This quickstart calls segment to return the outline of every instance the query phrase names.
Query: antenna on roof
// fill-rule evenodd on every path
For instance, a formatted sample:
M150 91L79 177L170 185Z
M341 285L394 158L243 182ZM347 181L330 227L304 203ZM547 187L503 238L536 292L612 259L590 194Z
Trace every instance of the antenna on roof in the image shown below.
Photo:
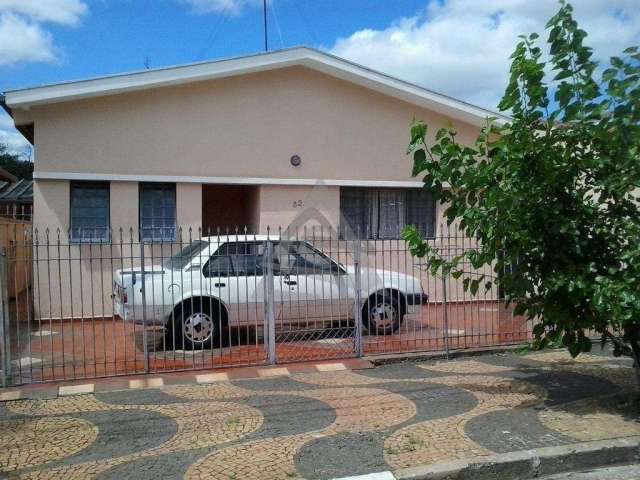
M268 52L268 40L267 19L267 0L263 0L263 13L264 35L264 48L265 52Z

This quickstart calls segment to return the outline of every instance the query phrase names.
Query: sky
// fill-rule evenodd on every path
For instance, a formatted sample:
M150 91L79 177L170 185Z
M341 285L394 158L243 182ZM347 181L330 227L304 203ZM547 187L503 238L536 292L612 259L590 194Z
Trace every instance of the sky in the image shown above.
M490 109L495 109L506 83L510 55L520 33L543 32L546 21L558 8L557 0L268 0L269 49L303 45L314 47L397 77ZM50 83L250 54L263 50L262 0L0 0L0 92ZM640 44L640 0L572 0L576 18L589 34L587 43L594 48L596 58L603 61L630 45ZM27 157L31 154L27 142L12 127L11 119L2 112L0 116L0 143L8 144L9 150Z

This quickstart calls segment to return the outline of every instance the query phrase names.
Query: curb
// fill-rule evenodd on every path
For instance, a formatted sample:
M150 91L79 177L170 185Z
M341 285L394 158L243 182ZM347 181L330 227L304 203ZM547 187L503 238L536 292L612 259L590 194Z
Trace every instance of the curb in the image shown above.
M310 373L368 369L373 367L371 363L358 358L341 359L299 363L237 367L229 367L224 369L190 370L171 372L160 372L145 374L137 374L80 380L56 381L28 384L16 387L0 388L0 406L3 402L32 399L51 399L64 396L134 389L159 388L166 386L206 384L215 382L263 378L294 375L300 373Z
M625 464L636 464L640 462L640 436L580 443L555 447L550 447L512 452L476 459L463 460L401 469L394 472L395 479L400 480L515 480L530 479L545 475L606 466Z
M469 357L473 357L490 354L509 353L514 352L521 348L525 343L512 345L495 347L490 347L463 349L459 349L450 351L448 357L445 351L428 352L428 353L423 352L371 355L363 356L362 359L371 363L376 366L408 362L419 362L433 360L440 360Z

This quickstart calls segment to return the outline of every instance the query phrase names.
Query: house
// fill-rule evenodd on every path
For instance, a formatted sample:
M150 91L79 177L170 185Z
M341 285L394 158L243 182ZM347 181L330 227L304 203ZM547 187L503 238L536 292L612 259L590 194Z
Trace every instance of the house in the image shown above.
M473 142L488 116L501 117L497 114L310 48L293 48L263 54L82 80L5 92L3 104L19 130L35 147L33 196L34 228L75 245L116 245L120 227L133 238L152 243L176 241L180 230L194 234L238 229L258 233L283 227L337 229L343 237L357 232L366 239L397 239L406 224L417 224L426 236L435 236L443 214L419 180L411 177L411 159L405 155L411 120L418 118L428 122L432 136L439 126L454 125L462 142ZM62 309L57 315L70 315Z
M454 123L462 140L473 141L479 128L493 112L441 95L316 50L295 48L258 55L91 79L6 92L4 102L17 127L35 147L34 224L71 231L72 240L107 240L109 227L141 228L142 237L152 240L174 237L176 226L210 228L245 227L257 231L290 224L301 208L316 208L337 227L341 211L371 237L395 236L402 223L415 220L413 212L429 201L418 192L422 182L411 177L411 164L405 153L411 119L422 118L434 127ZM386 205L401 199L407 202L406 218L396 216ZM426 233L432 233L439 218L437 214L420 219ZM76 207L89 197L93 202L91 209ZM163 208L150 210L150 201L162 202Z
M26 179L19 179L9 172L0 167L0 217L8 217L23 220L30 220L33 200L33 181Z

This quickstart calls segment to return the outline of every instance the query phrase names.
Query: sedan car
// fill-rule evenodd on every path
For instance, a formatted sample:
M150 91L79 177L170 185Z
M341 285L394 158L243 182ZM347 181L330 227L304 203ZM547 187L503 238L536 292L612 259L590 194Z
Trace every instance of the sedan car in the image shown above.
M261 329L269 313L267 298L274 299L271 303L276 329L301 330L316 328L338 321L352 321L355 317L356 275L354 266L344 266L307 241L282 239L270 236L209 236L193 242L159 265L145 267L144 272L138 267L115 270L114 278L114 299L115 313L126 321L166 327L167 343L175 348L198 349L219 345L221 334L226 328L244 327ZM360 308L363 325L370 334L386 335L398 331L405 315L427 300L418 278L389 270L360 268Z

